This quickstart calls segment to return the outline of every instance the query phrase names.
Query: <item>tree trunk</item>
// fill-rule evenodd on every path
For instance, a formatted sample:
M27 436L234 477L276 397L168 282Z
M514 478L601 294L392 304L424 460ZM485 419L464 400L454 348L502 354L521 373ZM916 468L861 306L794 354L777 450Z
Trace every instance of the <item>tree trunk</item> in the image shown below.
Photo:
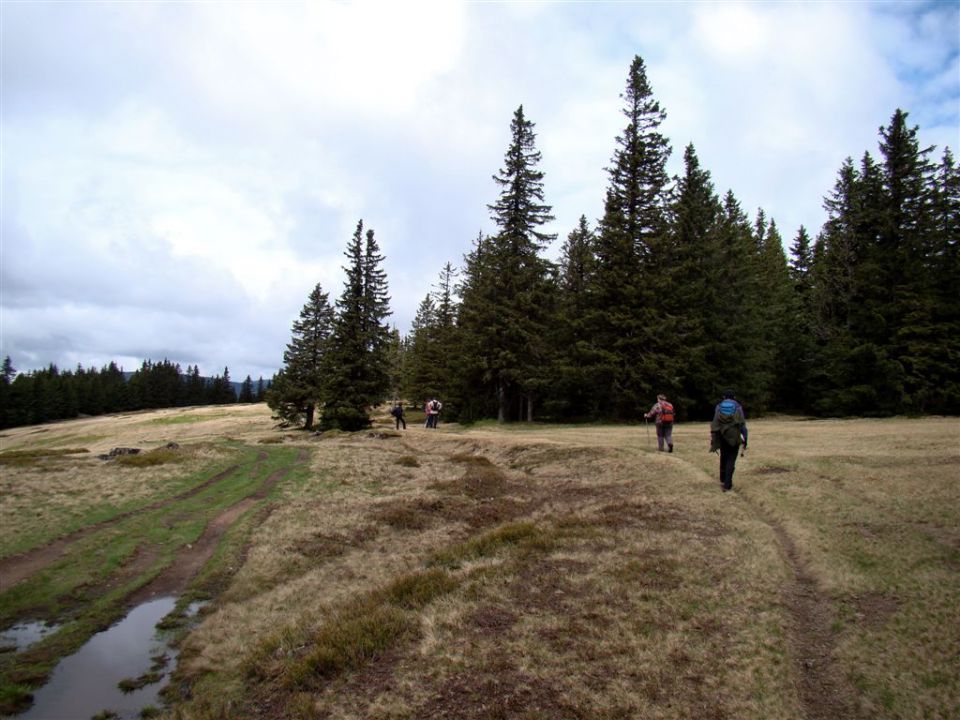
M312 430L314 420L315 408L314 404L309 404L307 407L305 427L306 430Z
M497 387L498 405L498 423L503 423L507 421L508 407L508 400L506 390L502 383L498 381Z

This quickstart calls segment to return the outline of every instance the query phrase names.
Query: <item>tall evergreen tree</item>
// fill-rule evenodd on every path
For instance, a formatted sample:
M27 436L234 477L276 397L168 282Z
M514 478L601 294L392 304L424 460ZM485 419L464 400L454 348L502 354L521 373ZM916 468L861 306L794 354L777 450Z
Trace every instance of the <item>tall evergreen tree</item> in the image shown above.
M631 64L624 99L623 113L628 121L626 128L616 139L617 146L611 163L604 211L596 243L597 266L591 294L593 298L587 320L593 355L591 384L600 413L622 418L636 417L660 380L660 363L664 354L659 347L660 330L651 273L647 261L656 236L664 232L665 189L668 182L666 166L671 147L659 128L667 115L654 99L643 60L637 55Z
M535 402L543 398L549 360L546 338L550 298L549 265L538 253L555 236L542 232L541 226L553 219L550 206L543 203L543 172L537 168L542 156L535 146L534 124L526 118L521 105L515 112L511 124L511 141L505 154L504 166L493 179L501 189L498 201L488 206L499 232L488 241L484 254L477 253L473 259L475 266L466 268L471 280L462 296L460 332L470 336L470 343L480 353L471 360L483 384L482 389L466 389L470 395L494 395L498 421L533 417Z
M389 390L389 362L388 351L390 330L385 321L390 312L386 275L381 266L383 260L372 230L368 230L364 242L363 223L361 219L345 253L349 263L345 268L346 276L343 293L337 301L337 311L331 345L324 364L329 381L322 416L322 427L355 430L370 426L369 409L384 400Z
M658 312L659 356L658 388L669 393L680 412L691 417L706 417L712 412L720 369L711 362L710 347L728 319L717 315L717 296L723 289L732 269L723 265L718 231L722 209L709 172L701 167L694 145L689 144L684 153L684 174L677 179L669 211L669 228L651 248L649 285L656 290L655 301Z
M248 375L242 383L238 399L238 403L253 403L255 399L253 391L253 383L252 378Z
M558 308L557 317L552 329L552 343L556 349L553 377L553 391L548 409L551 415L574 417L586 417L596 413L597 409L593 406L588 371L591 355L583 318L589 307L589 295L596 264L594 249L596 238L585 216L581 215L577 227L568 234L561 251L558 273Z
M329 295L322 290L321 284L317 283L292 326L291 339L284 353L284 366L276 384L266 394L268 405L283 422L295 424L303 423L305 429L311 430L314 424L316 409L326 401L324 361L329 350L334 323L334 313L329 303Z

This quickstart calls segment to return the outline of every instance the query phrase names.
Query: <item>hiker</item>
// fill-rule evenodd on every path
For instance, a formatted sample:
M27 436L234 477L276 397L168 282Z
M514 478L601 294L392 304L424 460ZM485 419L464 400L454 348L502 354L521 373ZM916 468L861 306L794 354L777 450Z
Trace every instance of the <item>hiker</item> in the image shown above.
M429 401L426 406L427 418L427 428L437 428L437 424L440 411L442 408L442 403L438 400L434 398Z
M403 408L401 402L397 402L391 410L391 415L396 419L396 429L399 430L402 423L403 429L406 430L406 425Z
M715 407L715 414L711 424L711 452L720 452L720 479L722 490L726 492L732 489L732 482L738 451L742 441L743 451L746 452L748 435L746 422L742 407L736 400L733 389L728 389L723 392L723 400Z
M674 419L674 409L671 403L668 402L665 394L658 394L657 401L645 415L645 419L654 418L657 435L658 451L663 451L665 443L669 453L673 453L672 430Z

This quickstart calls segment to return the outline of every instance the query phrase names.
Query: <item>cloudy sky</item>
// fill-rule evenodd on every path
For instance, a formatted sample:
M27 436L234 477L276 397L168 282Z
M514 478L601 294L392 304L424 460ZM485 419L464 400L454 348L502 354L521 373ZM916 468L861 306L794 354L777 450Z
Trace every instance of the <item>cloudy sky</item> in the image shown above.
M620 97L633 55L644 57L655 96L669 115L663 129L673 145L670 172L679 173L684 146L692 142L721 194L731 188L752 216L760 206L776 220L788 244L802 223L814 234L824 221L822 204L845 157L877 152L878 130L900 106L920 128L922 142L960 151L960 2L656 3L420 2L24 2L2 1L2 133L0 349L22 371L47 365L100 367L113 359L132 370L145 358L199 365L202 373L269 378L279 367L292 323L317 282L334 298L342 291L343 251L359 219L373 229L385 255L395 324L403 332L446 261L459 265L478 233L493 231L486 207L498 193L491 177L502 165L512 113L520 104L534 123L557 240L552 256L582 213L593 223L600 215L614 139L625 125Z

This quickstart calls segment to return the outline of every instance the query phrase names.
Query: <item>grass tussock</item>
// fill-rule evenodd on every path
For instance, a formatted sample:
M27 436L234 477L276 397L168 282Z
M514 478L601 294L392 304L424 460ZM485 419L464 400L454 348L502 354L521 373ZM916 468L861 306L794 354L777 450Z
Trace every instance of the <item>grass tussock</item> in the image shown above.
M547 536L532 523L522 522L505 525L444 550L437 552L428 562L429 566L456 568L465 562L493 556L505 548L525 545L532 548L542 547Z
M436 568L399 577L383 588L347 602L332 612L325 622L312 631L287 628L263 642L259 650L247 663L247 675L259 679L279 679L284 687L295 690L316 689L323 682L343 673L358 669L395 647L418 637L420 633L420 621L417 613L436 599L457 590L460 582L444 570Z
M284 437L280 436L271 436L269 437L261 438L256 442L259 444L282 444L284 441Z
M419 467L420 463L418 459L411 455L403 455L397 459L396 463L401 466L406 467Z
M173 449L163 447L154 449L144 453L124 455L120 455L114 458L114 462L122 466L138 468L151 467L173 463L183 462L185 458L183 453Z
M23 449L0 452L0 466L25 467L36 466L45 460L54 459L61 459L67 456L90 453L87 448L36 448L34 449Z

